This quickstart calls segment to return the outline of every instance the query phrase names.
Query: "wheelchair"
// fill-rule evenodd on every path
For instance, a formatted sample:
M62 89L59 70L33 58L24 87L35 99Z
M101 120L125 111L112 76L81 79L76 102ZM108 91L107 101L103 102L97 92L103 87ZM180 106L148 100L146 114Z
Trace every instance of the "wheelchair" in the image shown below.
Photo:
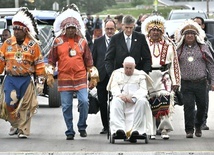
M131 138L129 139L128 140L127 136L120 136L119 134L119 136L115 133L111 133L110 126L110 102L112 101L113 97L111 93L112 92L108 92L108 105L107 110L108 110L107 114L108 112L109 124L109 130L108 128L107 138L108 138L110 143L113 144L115 143L115 140L119 140L119 139L132 143L137 143L137 140L144 140L146 145L147 144L149 143L149 136L145 133L142 135L136 134L132 134Z

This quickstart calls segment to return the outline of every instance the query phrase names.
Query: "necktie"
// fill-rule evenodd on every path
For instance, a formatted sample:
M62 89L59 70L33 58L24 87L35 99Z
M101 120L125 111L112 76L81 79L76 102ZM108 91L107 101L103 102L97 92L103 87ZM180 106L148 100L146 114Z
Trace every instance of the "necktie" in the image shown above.
M126 41L128 51L130 52L131 42L130 43L130 38L128 36L127 41L127 43Z
M110 38L106 40L106 43L108 44L106 44L108 48L110 42Z
M109 44L111 39L109 37L108 42L108 46Z

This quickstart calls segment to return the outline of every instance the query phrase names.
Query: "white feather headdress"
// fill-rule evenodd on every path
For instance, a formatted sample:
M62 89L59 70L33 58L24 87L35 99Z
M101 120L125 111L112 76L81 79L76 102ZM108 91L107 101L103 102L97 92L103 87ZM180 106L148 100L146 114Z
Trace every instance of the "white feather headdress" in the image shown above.
M205 44L204 39L206 35L204 31L200 26L199 24L190 19L187 20L183 22L185 23L181 24L181 25L175 32L174 37L175 35L175 41L177 45L177 48L179 48L182 44L184 40L185 35L185 31L190 30L194 31L197 34L195 34L197 42L203 44Z
M28 9L29 8L23 7L14 15L13 19L12 17L12 22L13 26L17 25L19 26L26 27L28 33L31 38L35 41L39 43L39 40L37 34L38 36L38 31L37 24L32 14Z
M156 28L160 30L164 33L165 33L165 26L164 28L165 21L164 17L163 17L159 15L153 15L151 16L150 16L147 18L145 20L142 24L141 27L141 31L144 35L148 35L148 34L151 29Z
M64 32L66 28L72 26L76 27L77 31L77 35L81 35L79 36L84 37L85 35L85 26L81 16L79 12L75 10L68 8L68 9L62 12L55 20L54 25L53 23L54 32L56 37L60 35Z

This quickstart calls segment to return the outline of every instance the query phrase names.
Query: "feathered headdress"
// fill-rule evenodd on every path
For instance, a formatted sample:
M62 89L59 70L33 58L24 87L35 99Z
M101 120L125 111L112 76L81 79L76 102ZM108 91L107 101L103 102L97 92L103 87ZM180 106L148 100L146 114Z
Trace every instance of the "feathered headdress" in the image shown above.
M39 43L38 34L39 32L37 27L37 23L32 14L28 9L29 8L23 7L14 15L14 16L12 20L12 24L14 28L17 28L22 29L27 32L30 37L35 41Z
M197 42L202 44L206 43L204 41L204 39L206 35L204 31L200 26L199 24L190 19L185 21L183 22L185 23L181 24L181 25L175 32L175 41L177 45L177 49L178 48L182 45L184 38L185 35L187 31L191 31L195 34Z
M80 12L77 6L73 3L70 5L65 6L67 7L63 7L61 13L68 9L73 9L73 10L78 12L79 14Z
M56 37L64 33L66 28L72 26L76 27L77 31L77 35L84 37L85 35L85 26L81 16L79 12L79 10L75 4L71 4L70 8L68 5L67 7L63 9L63 11L55 20L54 24L53 24L55 35Z
M151 16L150 16L147 18L145 20L142 24L141 27L141 32L146 35L148 35L148 33L149 33L151 29L157 29L161 31L163 33L165 33L165 28L164 23L165 25L165 21L164 17L163 17L159 15L153 15Z

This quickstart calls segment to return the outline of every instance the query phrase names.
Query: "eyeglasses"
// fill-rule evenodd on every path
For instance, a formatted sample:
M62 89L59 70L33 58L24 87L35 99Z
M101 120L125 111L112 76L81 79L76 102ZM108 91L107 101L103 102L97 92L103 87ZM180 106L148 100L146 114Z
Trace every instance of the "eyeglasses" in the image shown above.
M104 29L113 31L115 29L113 28L106 28Z

